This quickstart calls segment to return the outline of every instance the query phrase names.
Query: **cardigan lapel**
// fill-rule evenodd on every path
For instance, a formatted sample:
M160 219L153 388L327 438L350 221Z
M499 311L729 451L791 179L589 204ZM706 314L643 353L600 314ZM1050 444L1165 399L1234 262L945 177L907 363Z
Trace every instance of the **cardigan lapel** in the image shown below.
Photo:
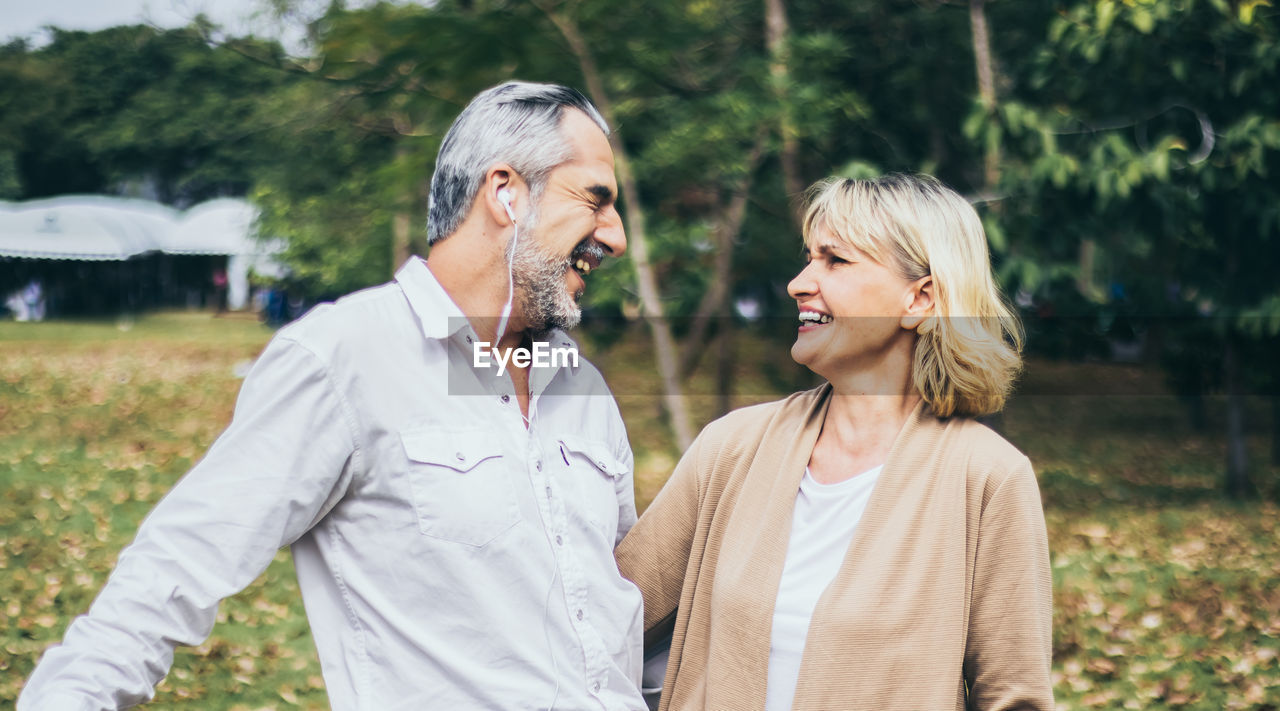
M786 556L794 504L801 480L822 427L830 401L831 386L827 383L794 402L793 407L804 409L798 429L795 418L785 407L764 431L723 538L734 555L721 557L717 566L712 609L729 610L731 614L718 614L712 622L712 650L719 651L708 668L710 678L717 681L711 688L732 689L735 700L759 699L762 706L767 682L774 603ZM739 704L708 698L708 703L715 708L739 708Z
M910 655L922 644L932 649L958 647L956 669L932 669L930 673L960 677L959 661L963 648L963 633L940 623L949 616L922 617L915 612L928 610L936 614L964 601L965 518L947 515L952 507L965 507L965 478L939 469L939 456L947 425L919 404L896 438L837 575L818 600L810 626L793 708L824 708L828 700L816 697L811 669L830 669L834 659L855 680L866 668L893 669L896 681L862 678L856 682L870 700L880 684L889 683L888 695L906 691L898 688L917 669ZM864 657L870 651L853 641L862 637L899 640L899 644L873 651L876 658ZM963 619L962 610L954 610L956 620Z

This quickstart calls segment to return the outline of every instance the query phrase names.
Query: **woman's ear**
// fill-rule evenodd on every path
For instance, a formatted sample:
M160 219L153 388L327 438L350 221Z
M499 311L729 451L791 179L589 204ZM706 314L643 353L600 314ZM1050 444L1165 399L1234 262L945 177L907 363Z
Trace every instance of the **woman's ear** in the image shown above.
M926 275L911 284L906 298L907 302L905 312L900 321L901 328L911 330L917 329L924 320L934 315L935 302L934 297L934 282L931 275Z

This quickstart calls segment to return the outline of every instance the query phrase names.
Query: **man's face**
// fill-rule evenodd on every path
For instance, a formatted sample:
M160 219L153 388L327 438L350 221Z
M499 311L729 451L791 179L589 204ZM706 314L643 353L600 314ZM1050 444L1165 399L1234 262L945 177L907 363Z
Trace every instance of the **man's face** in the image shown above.
M614 204L617 191L612 151L604 134L585 114L577 110L567 110L561 122L561 130L571 146L573 159L555 168L551 173L541 199L523 225L514 260L513 271L520 313L529 331L536 334L555 328L570 329L579 322L582 313L577 303L586 288L585 276L599 265L604 256L620 257L626 250L626 240L620 217Z

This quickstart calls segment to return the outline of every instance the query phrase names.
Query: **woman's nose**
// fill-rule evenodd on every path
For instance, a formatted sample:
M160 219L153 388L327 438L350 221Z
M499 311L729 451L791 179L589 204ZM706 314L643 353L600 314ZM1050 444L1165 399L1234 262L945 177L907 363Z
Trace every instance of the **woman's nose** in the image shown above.
M789 283L787 289L789 295L795 299L799 299L813 295L816 291L816 284L810 273L810 267L814 264L810 261Z

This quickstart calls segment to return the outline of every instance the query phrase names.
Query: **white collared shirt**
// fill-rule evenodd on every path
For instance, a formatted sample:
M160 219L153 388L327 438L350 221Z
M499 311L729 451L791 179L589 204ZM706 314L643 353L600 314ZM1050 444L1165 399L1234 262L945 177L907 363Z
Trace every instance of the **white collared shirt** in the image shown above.
M245 587L266 568L279 546L290 545L332 707L339 710L442 709L645 709L640 695L642 596L617 570L612 550L635 521L631 453L618 410L598 371L590 365L530 369L530 424L526 430L510 378L485 377L470 368L474 331L422 261L414 258L390 282L321 307L277 333L245 380L231 425L202 460L151 512L88 613L72 622L61 645L48 649L18 701L21 710L118 708L147 700L171 664L174 644L198 645L210 634L219 601ZM573 346L565 334L554 331L551 346Z

